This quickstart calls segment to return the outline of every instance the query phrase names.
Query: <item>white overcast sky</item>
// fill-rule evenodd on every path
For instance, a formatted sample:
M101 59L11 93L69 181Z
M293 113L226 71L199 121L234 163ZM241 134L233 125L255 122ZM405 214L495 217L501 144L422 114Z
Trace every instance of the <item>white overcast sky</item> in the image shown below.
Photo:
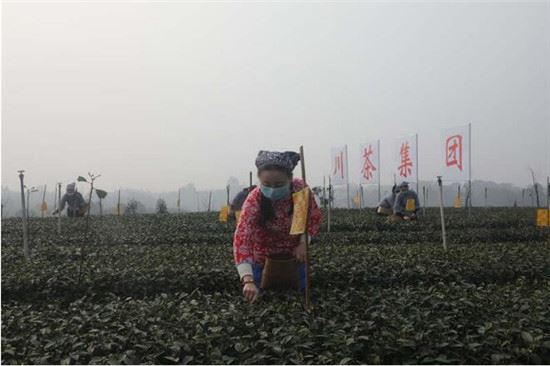
M310 184L319 184L330 169L330 146L344 144L349 145L351 180L357 182L360 169L357 154L359 143L381 138L383 183L391 182L394 137L419 133L420 179L433 179L440 167L440 129L472 122L473 144L473 178L520 184L529 183L528 166L532 166L542 181L550 172L550 2L351 2L277 2L81 2L4 2L2 11L2 184L17 188L17 169L26 169L29 185L64 183L90 171L101 173L101 187L111 189L121 186L163 191L191 182L204 189L223 187L230 175L246 181L258 149L286 150L305 145Z

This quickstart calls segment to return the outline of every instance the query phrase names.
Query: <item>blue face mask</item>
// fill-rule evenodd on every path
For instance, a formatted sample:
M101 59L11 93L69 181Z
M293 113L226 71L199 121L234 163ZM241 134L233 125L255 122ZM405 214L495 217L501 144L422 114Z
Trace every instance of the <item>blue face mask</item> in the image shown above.
M261 189L262 194L266 197L274 201L279 200L288 196L290 192L290 185L286 185L282 187L274 188L268 187L261 185L260 189Z

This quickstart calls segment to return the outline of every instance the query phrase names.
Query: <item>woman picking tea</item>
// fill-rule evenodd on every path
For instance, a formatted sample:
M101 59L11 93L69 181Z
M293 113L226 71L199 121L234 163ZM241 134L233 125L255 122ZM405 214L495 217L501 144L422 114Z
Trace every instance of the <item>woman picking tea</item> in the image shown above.
M306 248L305 235L291 235L290 230L292 222L293 208L292 194L306 188L303 180L293 178L293 171L300 159L300 155L295 152L260 151L256 159L257 174L260 185L251 191L243 205L239 222L234 235L234 258L243 287L243 294L248 301L253 302L257 299L260 288L274 287L284 277L290 287L298 287L303 291L305 287L305 270ZM309 199L308 238L316 235L320 227L321 212L310 190Z

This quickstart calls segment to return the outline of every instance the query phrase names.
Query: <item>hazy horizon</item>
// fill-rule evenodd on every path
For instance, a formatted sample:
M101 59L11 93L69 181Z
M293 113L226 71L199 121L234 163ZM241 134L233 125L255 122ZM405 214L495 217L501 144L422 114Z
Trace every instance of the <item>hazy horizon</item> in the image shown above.
M42 3L2 2L2 185L18 190L17 170L25 168L28 185L67 183L90 171L102 174L97 186L107 190L125 187L166 193L193 182L199 190L222 188L231 175L246 183L259 149L294 150L304 144L309 183L319 186L330 169L330 147L348 144L351 182L359 182L358 147L363 142L381 139L382 184L388 184L394 179L390 168L395 137L419 133L419 180L433 180L439 171L440 129L472 123L472 179L526 185L531 182L528 167L532 166L541 184L550 173L550 1L525 2L277 3L78 2Z

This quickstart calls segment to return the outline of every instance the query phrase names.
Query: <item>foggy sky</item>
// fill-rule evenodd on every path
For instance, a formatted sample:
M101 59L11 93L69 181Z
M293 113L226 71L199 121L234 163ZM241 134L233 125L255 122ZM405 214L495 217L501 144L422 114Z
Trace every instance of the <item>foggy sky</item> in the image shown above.
M305 145L310 184L319 184L330 169L330 146L349 144L351 181L359 181L358 144L381 138L383 183L391 182L394 137L419 133L420 180L432 179L439 171L440 128L472 123L472 178L523 185L529 183L528 165L534 168L541 182L550 172L550 1L502 3L435 2L377 3L231 3L119 2L3 3L2 16L2 184L17 188L17 169L26 169L28 185L68 182L90 171L103 174L98 183L104 189L127 187L168 191L192 181L202 189L223 187L231 175L246 182L258 149L288 150Z

